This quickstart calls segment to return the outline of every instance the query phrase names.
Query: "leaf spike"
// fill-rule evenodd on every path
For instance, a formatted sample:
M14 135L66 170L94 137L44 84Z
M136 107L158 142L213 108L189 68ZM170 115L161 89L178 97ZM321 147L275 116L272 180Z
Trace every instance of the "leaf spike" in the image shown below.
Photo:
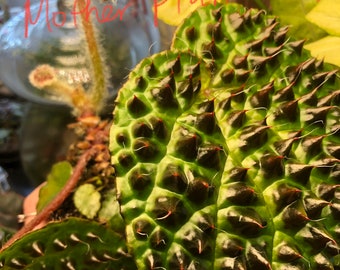
M302 149L310 156L315 156L321 152L322 144L323 139L328 135L318 135L316 136L308 136L303 138L301 142Z
M302 72L302 67L300 66L288 66L285 72L287 78L289 82L290 83L295 82L293 83L297 83L300 78L300 76Z
M236 77L237 81L242 83L246 83L246 82L248 79L252 71L253 70L241 69L236 69L235 72Z
M133 95L133 98L128 101L127 105L129 112L135 116L138 116L145 113L147 109L147 107L141 99L139 99L137 95Z
M11 266L15 269L22 269L26 268L27 265L19 259L15 258L12 258L10 262Z
M100 237L100 236L97 235L92 232L89 232L85 235L89 238L92 239L96 239L100 241L101 243L105 243L104 242Z
M56 238L55 240L54 238L53 245L59 250L63 250L67 248L68 246L68 245L60 240L61 239Z
M318 125L325 126L328 112L333 109L337 107L335 106L327 106L323 107L309 108L304 111L305 114L303 119L306 123L310 123L314 125Z
M274 40L278 45L284 43L285 39L286 39L286 35L289 29L287 26L283 26L285 27L281 27L274 36Z
M262 107L266 108L269 106L270 102L270 98L269 96L272 91L273 91L274 87L274 83L273 81L268 84L264 86L253 95L251 96L250 101L251 105L255 108Z
M281 44L281 45L274 47L268 47L264 48L265 55L269 56L276 55L281 52L284 45L285 44Z
M303 46L306 41L306 39L301 39L303 40L291 41L293 42L288 42L287 45L291 48L300 56L302 52Z
M316 58L312 57L301 63L302 70L306 72L314 72L316 70L315 66L316 60Z
M208 24L207 29L208 34L212 37L213 40L218 41L222 40L223 36L222 35L221 24L222 20L220 19L218 22L214 23Z
M246 117L245 117L247 110L243 109L245 110L236 110L231 112L227 119L228 124L232 125L231 126L236 128L237 127L239 128L243 126L244 122Z
M337 73L338 73L338 69L334 69L336 70L327 71L318 73L313 75L311 81L312 85L319 86L317 85L322 85L330 80L332 84L335 78Z
M231 92L230 97L231 99L237 102L243 102L245 98L245 89L246 83L242 83L240 86Z
M232 61L232 62L236 69L237 68L244 68L244 69L248 68L248 64L247 59L249 55L250 54L246 54L244 55L235 55Z
M32 245L33 250L40 256L43 256L44 255L44 251L42 245L39 244L39 242L35 241Z
M246 23L249 24L251 24L251 18L252 20L251 15L252 9L247 9L245 13L243 15L244 18Z
M284 156L283 155L265 154L260 159L260 167L266 179L269 179L281 177L284 175L284 170L285 170L283 162L284 158Z
M298 115L297 110L298 112L298 100L295 100L291 101L285 102L281 105L280 105L274 113L274 118L279 120L282 119L290 120L288 121L293 122L297 119Z
M304 209L303 206L301 206L299 201L294 201L283 209L282 214L282 219L285 225L285 227L290 228L300 228L310 221L311 221Z
M316 94L321 87L320 85L316 87L315 87L312 91L298 98L297 98L299 102L306 104L310 106L316 106L317 102L318 102L318 98L317 98Z
M155 65L153 61L146 67L146 72L149 77L152 77L156 75L157 74L157 70Z
M333 103L331 102L337 103L335 102L340 96L340 90L335 90L337 91L333 91L329 94L323 97L318 100L317 107L328 106L329 106Z
M212 14L214 17L216 21L218 21L222 19L222 11L221 13L222 7L219 7L219 8L212 10Z
M246 177L248 172L250 169L251 168L239 167L234 167L229 171L229 175L230 179L236 182L242 182L246 181Z
M274 32L273 30L280 24L275 20L273 20L271 24L270 22L269 24L266 28L263 33L263 38L269 39L273 38Z
M257 23L255 24L260 23L261 19L262 19L266 12L265 10L260 10L258 11L256 12L258 13L253 14L251 18L252 18L253 22Z
M199 60L196 64L191 67L191 74L190 72L191 77L195 77L199 75L200 74L200 70L201 60Z
M170 61L169 67L171 71L171 73L176 74L178 74L181 70L181 61L180 59L181 57L179 52L176 58L176 59L171 62Z
M224 70L221 74L221 78L223 82L227 84L231 83L234 78L235 74L235 70L233 69L228 69Z
M263 38L257 39L250 42L245 45L248 51L253 52L257 52L261 51L263 43L266 39L264 36Z
M202 51L203 55L209 59L216 59L220 57L220 53L218 47L217 48L215 40L216 39L212 38L211 42L204 44L203 45Z
M244 21L244 17L238 13L233 13L229 15L229 21L232 27L236 32L241 31L239 32L243 31L245 22Z

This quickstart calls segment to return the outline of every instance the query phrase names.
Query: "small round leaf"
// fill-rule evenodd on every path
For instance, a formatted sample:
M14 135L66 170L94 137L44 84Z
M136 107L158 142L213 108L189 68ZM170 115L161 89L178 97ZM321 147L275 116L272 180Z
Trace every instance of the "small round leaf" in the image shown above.
M83 184L75 191L74 196L74 203L77 208L80 212L82 214L88 218L90 219L94 218L99 210L101 205L100 201L101 197L100 193L96 190L94 185L90 184Z

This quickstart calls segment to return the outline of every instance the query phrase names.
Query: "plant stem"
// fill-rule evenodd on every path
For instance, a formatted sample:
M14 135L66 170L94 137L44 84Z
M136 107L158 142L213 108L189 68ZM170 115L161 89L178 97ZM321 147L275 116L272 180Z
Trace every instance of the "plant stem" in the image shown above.
M86 12L81 12L81 11L86 9L87 1L89 0L77 0L78 8L80 12L82 26L84 32L89 54L89 58L91 62L92 66L92 77L93 83L90 95L91 95L90 100L91 98L93 104L97 111L101 109L101 106L104 98L107 93L106 77L105 74L104 61L101 56L98 38L95 32L95 28L93 24L86 14Z

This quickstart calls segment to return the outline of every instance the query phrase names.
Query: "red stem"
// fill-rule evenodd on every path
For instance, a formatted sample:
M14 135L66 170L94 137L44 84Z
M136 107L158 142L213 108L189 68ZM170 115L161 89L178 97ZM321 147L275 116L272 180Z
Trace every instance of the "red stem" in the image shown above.
M91 158L96 152L96 149L93 147L84 152L74 168L73 172L71 176L63 188L50 203L37 214L30 222L26 224L7 241L3 246L0 251L0 252L7 248L17 240L19 239L27 233L31 232L34 228L40 224L48 219L51 213L58 209L65 200L71 193L77 185L88 162Z

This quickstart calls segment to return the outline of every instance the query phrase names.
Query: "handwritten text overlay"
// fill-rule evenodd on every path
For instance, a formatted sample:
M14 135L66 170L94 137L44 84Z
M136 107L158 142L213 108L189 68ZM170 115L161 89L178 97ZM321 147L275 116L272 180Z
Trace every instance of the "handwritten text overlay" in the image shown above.
M91 0L86 0L86 2L83 9L79 10L78 7L78 0L74 0L73 8L70 13L73 18L74 25L77 27L77 16L81 15L87 19L88 21L92 15L92 19L96 19L100 23L104 23L119 19L122 20L128 9L133 7L136 0L131 0L127 1L123 7L118 8L118 5L109 4L105 5L100 12L97 7L91 4ZM24 5L25 13L25 30L24 35L26 39L28 37L29 29L29 25L35 25L38 21L44 9L45 13L46 26L50 32L52 29L52 25L55 27L62 27L66 23L67 15L64 11L55 11L50 14L49 10L50 8L49 4L49 0L40 0L40 2L36 17L33 19L31 8L31 0L26 0ZM154 25L158 27L158 11L159 7L165 4L169 0L153 0L154 20ZM182 0L183 1L188 1L192 4L196 4L199 1L202 6L206 4L203 0ZM181 0L178 0L177 1L177 9L179 14L181 11Z

